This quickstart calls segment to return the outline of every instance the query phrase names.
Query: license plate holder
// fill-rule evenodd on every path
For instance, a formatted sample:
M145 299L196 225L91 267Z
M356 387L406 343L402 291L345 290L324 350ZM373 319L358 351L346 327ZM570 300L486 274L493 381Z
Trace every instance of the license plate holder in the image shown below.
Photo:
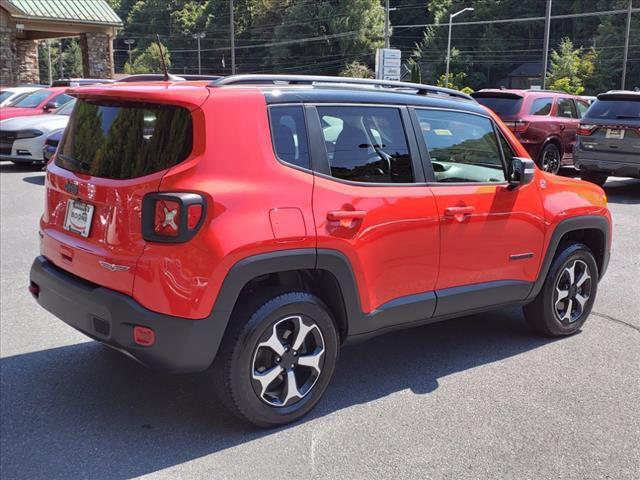
M620 140L624 139L625 130L623 129L607 129L606 131L606 135L605 135L607 139L616 139Z
M79 200L69 199L67 202L67 208L64 221L64 229L80 235L85 238L89 236L91 228L94 206Z

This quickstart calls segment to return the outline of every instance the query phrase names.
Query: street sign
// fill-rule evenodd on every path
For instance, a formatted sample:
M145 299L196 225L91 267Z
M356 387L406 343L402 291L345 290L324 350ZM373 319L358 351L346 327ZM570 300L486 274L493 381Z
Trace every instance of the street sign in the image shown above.
M386 80L400 81L401 77L401 51L397 49L385 48L381 48L376 50L376 78Z

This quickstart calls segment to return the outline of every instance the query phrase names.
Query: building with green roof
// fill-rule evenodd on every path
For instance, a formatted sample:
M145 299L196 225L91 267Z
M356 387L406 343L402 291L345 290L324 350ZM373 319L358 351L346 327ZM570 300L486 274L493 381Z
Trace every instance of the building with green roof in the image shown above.
M114 73L113 52L113 38L122 26L122 21L105 0L0 0L0 73L0 85L15 85L21 83L39 83L38 56L37 43L42 40L70 37L80 37L83 60L83 70L85 78L112 78Z

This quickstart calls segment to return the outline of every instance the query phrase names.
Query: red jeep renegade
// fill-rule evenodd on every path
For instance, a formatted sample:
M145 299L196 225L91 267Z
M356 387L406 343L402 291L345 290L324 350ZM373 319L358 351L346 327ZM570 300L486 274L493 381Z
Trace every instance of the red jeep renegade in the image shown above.
M341 345L385 332L510 305L523 305L526 317L536 331L556 337L579 331L589 314L609 258L611 221L603 191L596 185L546 174L536 168L521 145L497 117L463 93L424 85L328 77L251 75L226 77L212 82L167 82L96 85L70 90L78 101L55 157L47 169L45 211L40 223L41 253L32 266L30 291L42 306L73 327L149 366L176 372L209 371L219 398L233 413L262 427L296 421L315 406L329 385Z

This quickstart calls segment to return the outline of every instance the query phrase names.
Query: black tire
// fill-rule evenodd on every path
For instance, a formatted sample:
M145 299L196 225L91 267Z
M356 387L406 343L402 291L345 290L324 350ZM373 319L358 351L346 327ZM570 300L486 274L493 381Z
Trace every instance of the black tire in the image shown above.
M541 290L532 302L526 305L523 310L526 319L534 330L545 336L556 337L571 335L579 331L589 315L596 297L598 282L598 268L592 252L586 245L579 243L574 243L561 246L550 268L543 286ZM584 270L590 278L584 281L580 287L575 286L582 278ZM573 267L573 284L569 286L571 275L568 271ZM569 301L563 300L559 297L566 291ZM587 299L582 306L577 295L582 300ZM575 308L575 318L573 312Z
M552 143L547 143L544 147L540 153L538 161L538 165L542 170L553 174L557 174L559 172L562 160L562 155L558 146Z
M587 181L595 184L601 187L605 184L609 176L605 173L589 171L581 171L580 176L581 180Z
M261 427L269 428L296 421L311 411L321 398L328 386L334 370L339 351L338 332L329 310L319 298L306 292L272 292L239 302L241 307L234 311L227 331L212 367L213 383L216 396L228 410L239 418ZM276 388L265 391L256 377L278 367L283 371L269 385ZM311 330L305 336L306 344L301 347L297 359L292 356L297 353L293 347L298 334L303 331L298 320ZM285 404L279 403L280 398L288 397L289 373L296 379L295 392L303 393L307 389L303 396L290 398ZM287 350L280 358L271 348L264 345L274 335ZM319 357L319 373L313 368L302 364L302 358ZM255 367L259 359L270 366L261 371ZM322 351L317 344L322 343L323 353L317 357L317 352ZM312 353L307 350L309 344L314 349ZM282 391L279 397L272 392Z

